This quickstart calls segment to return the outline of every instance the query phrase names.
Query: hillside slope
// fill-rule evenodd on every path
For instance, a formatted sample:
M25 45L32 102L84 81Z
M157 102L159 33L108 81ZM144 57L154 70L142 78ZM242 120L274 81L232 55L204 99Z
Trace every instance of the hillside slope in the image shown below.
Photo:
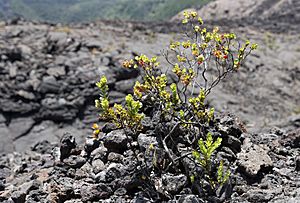
M209 3L199 9L196 9L199 15L207 22L212 24L225 25L232 28L243 27L248 27L250 26L259 27L265 30L278 33L292 32L296 33L299 32L300 24L300 1L298 0L228 0L217 0ZM172 21L178 21L181 17L181 12L172 18Z
M84 1L86 0L13 0L9 1L5 0L0 3L0 17L7 20L13 16L21 16L27 19L34 20L38 20L54 22L75 22L90 21L98 19L112 19L135 20L143 20L147 21L156 20L163 20L168 19L183 9L190 7L198 7L210 1L211 0L182 0L178 1L156 0L94 0Z

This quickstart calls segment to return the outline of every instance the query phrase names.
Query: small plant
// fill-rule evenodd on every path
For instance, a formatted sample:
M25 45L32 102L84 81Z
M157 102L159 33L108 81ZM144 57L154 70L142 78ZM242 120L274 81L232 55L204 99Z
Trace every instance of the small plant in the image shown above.
M124 104L115 104L110 107L107 80L104 75L96 85L100 91L100 98L95 102L100 114L100 118L114 123L118 127L133 133L134 137L144 130L142 122L145 117L156 117L155 135L159 141L159 146L150 145L149 149L153 152L152 166L140 162L140 167L144 172L143 180L151 180L150 174L158 170L157 174L162 174L170 170L186 174L188 178L197 171L189 171L184 158L188 157L198 168L202 168L205 173L199 176L208 181L213 191L229 180L230 171L224 172L223 160L219 162L217 169L212 166L216 161L212 155L222 144L222 138L218 137L215 141L208 129L214 125L214 109L207 106L206 99L214 87L218 85L227 75L238 71L246 57L257 48L257 44L252 44L247 40L243 45L238 42L234 33L220 33L219 28L214 28L211 32L203 26L203 22L196 12L185 12L182 23L187 26L185 40L181 42L177 41L170 42L170 51L164 51L163 55L172 68L172 72L160 67L157 56L150 58L143 54L122 63L125 69L141 69L142 81L136 81L133 90L133 95L127 95ZM158 159L157 150L162 151L163 162L158 169ZM186 146L189 152L183 153L179 148L180 143ZM99 126L93 125L94 133L97 137L100 131ZM177 78L173 84L168 81L171 73ZM191 182L195 179L192 175Z
M228 179L230 175L230 171L228 170L224 175L223 162L223 161L220 162L217 173L217 177L214 181L211 175L212 173L212 156L218 147L220 147L222 140L222 138L218 138L214 141L210 132L207 135L206 141L203 141L202 137L198 142L198 147L199 145L200 152L196 151L193 151L193 155L197 161L204 170L208 180L212 189L214 189L218 186L222 186Z

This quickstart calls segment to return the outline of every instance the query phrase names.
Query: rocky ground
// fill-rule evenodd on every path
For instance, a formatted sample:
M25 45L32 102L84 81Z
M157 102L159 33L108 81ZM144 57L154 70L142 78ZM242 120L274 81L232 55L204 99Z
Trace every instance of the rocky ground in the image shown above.
M97 112L94 107L94 99L99 96L94 84L103 74L108 76L110 85L112 102L120 102L126 93L130 93L131 87L140 73L120 68L123 60L138 54L161 55L161 50L166 48L172 38L180 38L178 24L175 17L174 22L145 24L128 22L102 22L66 26L18 20L0 24L0 153L7 153L0 158L0 201L7 202L94 202L145 202L148 196L136 189L140 182L132 173L132 153L126 144L126 140L120 131L108 132L116 140L100 141L88 138L92 134L91 125L97 121ZM231 143L222 147L221 153L233 165L232 190L231 202L300 202L299 164L300 92L300 66L299 5L298 1L263 1L254 5L241 0L236 4L252 8L246 12L236 9L229 10L225 0L212 2L204 9L213 10L203 14L208 20L210 25L218 25L226 31L232 30L244 38L248 38L259 44L260 49L250 56L238 73L228 78L213 91L208 102L217 109L217 114L231 112L238 116L240 121L244 122L248 132L243 132L237 126L235 117L230 116L221 116L218 123L225 128L224 136L230 136ZM192 195L185 184L178 186L175 190L166 186L183 181L181 174L167 174L166 179L169 184L164 186L166 191L182 195L172 197L173 201L184 202L224 201L227 192L220 192L218 199L205 200ZM146 134L146 138L136 140L136 150L142 153L145 142L154 138ZM216 9L223 14L218 17L211 15ZM120 151L114 149L115 145L125 147ZM268 12L259 15L266 7L270 8ZM232 10L243 12L241 16ZM76 140L77 144L70 138L71 134ZM168 64L162 60L163 66ZM70 132L62 138L65 132Z
M173 172L164 173L159 175L155 173L153 186L149 180L143 178L142 174L136 172L137 167L133 150L140 157L152 158L148 151L150 143L158 146L158 140L149 130L147 134L141 134L136 138L126 136L122 130L110 130L101 136L101 139L87 138L84 145L77 145L74 137L69 133L65 133L57 147L47 141L40 142L32 147L31 151L24 153L14 153L0 157L0 202L66 202L70 203L93 202L136 202L177 202L186 203L193 202L197 203L208 202L258 202L295 203L300 201L300 193L299 189L300 183L299 175L300 171L299 146L300 134L298 130L287 133L277 130L266 134L252 135L243 132L235 118L229 115L225 115L216 119L218 128L224 141L218 155L225 159L227 163L232 163L230 169L233 174L230 179L230 183L218 190L215 196L194 195L195 188L185 174ZM150 193L149 185L155 187L157 194ZM148 128L155 123L148 122L145 127ZM131 140L132 146L128 145L128 139ZM189 163L187 159L183 159Z

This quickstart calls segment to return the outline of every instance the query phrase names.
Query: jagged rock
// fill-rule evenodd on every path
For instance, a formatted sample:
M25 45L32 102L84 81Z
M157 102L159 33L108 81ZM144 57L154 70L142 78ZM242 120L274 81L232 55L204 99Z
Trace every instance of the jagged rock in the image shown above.
M61 139L60 142L60 159L62 160L70 156L72 150L76 148L77 144L75 140L75 139L72 134L68 133L65 133Z
M22 90L20 90L15 94L25 99L30 100L35 100L36 98L34 94L33 93Z
M99 183L101 184L88 185L84 185L81 189L81 193L82 201L84 202L91 201L95 201L101 199L105 199L109 197L113 192L112 189L105 184L103 184Z
M153 147L158 147L158 143L156 139L156 137L152 136L151 136L144 134L141 133L138 137L137 141L138 141L139 146L142 151L145 151L149 149L150 145L153 145Z
M283 137L284 138L280 140L280 143L284 146L289 146L293 148L299 148L300 146L300 128L299 128L295 130L290 132Z
M47 93L59 93L61 86L61 84L54 78L56 77L50 76L45 76L42 81L38 89L39 92L44 94Z
M35 117L36 120L47 120L45 119L56 121L71 121L76 118L77 115L79 110L74 108L74 107L63 98L54 98L49 96L41 101L42 107L39 112Z
M69 45L72 43L72 39L68 37L68 34L64 32L50 32L48 33L48 37L47 39L48 45L46 48L48 54L53 54L61 52Z
M164 174L162 177L162 183L164 186L166 191L167 191L172 194L178 194L183 188L187 182L187 177L183 174L178 175Z
M77 179L82 179L90 177L90 173L91 174L93 170L92 170L93 168L91 164L87 162L81 167L81 168L76 170L75 177Z
M69 166L73 168L79 168L85 164L86 160L86 159L80 156L74 155L72 155L68 157L63 160L64 163Z
M11 199L12 199L14 203L25 203L26 198L26 194L19 191L17 191L13 193L11 197Z
M135 77L134 79L124 80L119 81L115 83L115 87L116 91L128 94L131 93L133 93L133 87L135 83L137 80Z
M105 146L101 145L99 147L92 152L90 156L93 160L97 159L101 159L102 161L106 160L108 152L108 150Z
M262 147L258 145L253 144L253 145L247 148L242 150L238 155L238 164L241 170L247 175L251 177L257 177L258 173L259 173L265 170L266 171L270 170L273 166L273 162L269 156L268 154L268 150L267 150Z
M93 170L94 173L97 174L105 169L105 165L102 160L98 159L97 159L92 162Z
M103 182L105 183L113 181L119 178L119 177L123 177L126 173L126 169L125 169L124 165L117 163L112 163L108 165L107 168L96 175L96 181L99 182Z
M103 138L104 146L113 151L119 152L127 149L127 142L129 141L123 130L116 130L109 133Z
M84 146L85 151L89 154L94 150L99 147L99 140L98 140L94 138L86 138L85 147Z
M130 79L133 78L137 78L139 74L139 71L136 69L128 69L122 68L121 62L119 62L115 68L113 65L112 70L114 71L115 77L115 78L117 81Z
M282 189L280 188L276 189L272 189L262 190L252 190L248 191L245 195L250 202L270 202L270 200L274 198L274 196L279 194L282 193Z
M24 102L20 100L14 101L9 100L0 98L0 102L1 104L0 108L3 112L10 113L16 113L20 115L20 116L26 114L37 111L40 107L40 104L33 102Z
M4 191L5 189L5 183L6 183L5 179L0 179L0 191Z
M84 45L90 49L94 49L101 50L103 45L100 41L97 41L97 39L93 39L89 38L90 39L86 39L84 43Z
M178 201L180 203L204 203L204 201L200 199L195 195L183 195L185 196L181 196Z
M116 153L112 152L108 154L107 160L111 162L121 163L123 161L124 157L123 155Z
M53 76L57 78L58 77L64 76L66 74L65 67L63 66L60 66L56 67L49 67L47 71L47 74L51 76Z
M300 171L300 156L297 156L295 162L296 167L294 168L298 171Z
M240 152L241 150L242 143L241 142L239 139L233 136L230 135L224 139L223 142L225 146L227 146L236 153Z

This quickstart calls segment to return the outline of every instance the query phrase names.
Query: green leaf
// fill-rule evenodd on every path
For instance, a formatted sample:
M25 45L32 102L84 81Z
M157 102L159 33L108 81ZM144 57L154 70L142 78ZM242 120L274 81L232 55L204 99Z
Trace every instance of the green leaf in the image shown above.
M221 161L219 167L218 168L217 175L217 179L218 183L222 183L223 181L223 161Z
M208 156L210 157L215 150L221 145L222 139L223 138L216 138L218 139L214 142L213 143L207 151Z
M193 151L192 154L197 160L200 160L200 153L196 151Z
M203 139L201 139L203 138L199 139L198 143L200 150L203 155L206 155L207 153L207 148L205 146Z
M213 140L212 135L209 131L207 134L206 145L207 148L210 148L211 144L212 146Z

